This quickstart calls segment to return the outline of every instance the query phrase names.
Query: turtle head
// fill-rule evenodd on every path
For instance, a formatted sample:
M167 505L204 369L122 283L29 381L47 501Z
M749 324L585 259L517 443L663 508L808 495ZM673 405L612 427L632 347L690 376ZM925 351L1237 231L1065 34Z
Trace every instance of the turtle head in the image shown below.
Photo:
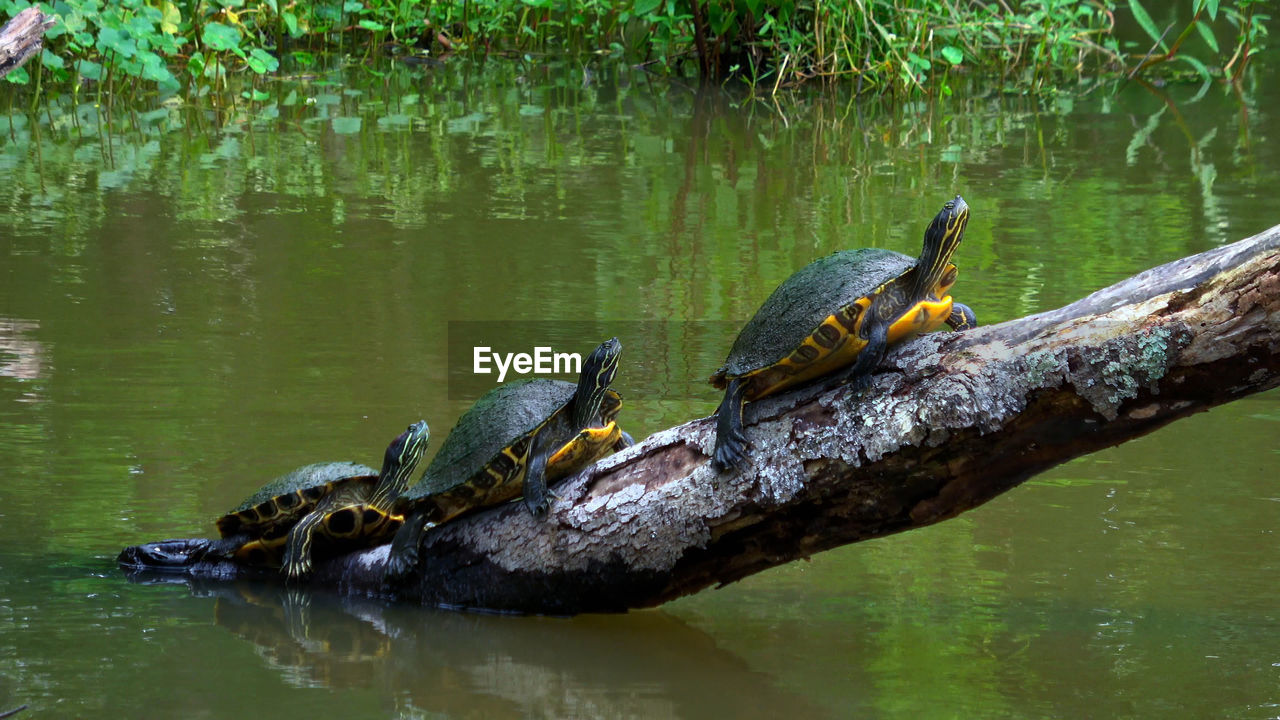
M392 501L407 489L410 477L425 453L429 440L429 427L424 419L407 427L403 433L394 439L386 449L378 483L368 505L381 509L387 509Z
M944 293L955 280L955 268L949 261L963 237L969 217L969 206L958 194L953 200L947 202L931 222L925 233L923 247L917 266L916 297L922 297L937 291ZM939 288L946 280L946 288Z
M591 426L600 411L602 403L616 374L621 351L621 343L614 337L598 346L584 362L574 398L574 419L575 429L579 430Z

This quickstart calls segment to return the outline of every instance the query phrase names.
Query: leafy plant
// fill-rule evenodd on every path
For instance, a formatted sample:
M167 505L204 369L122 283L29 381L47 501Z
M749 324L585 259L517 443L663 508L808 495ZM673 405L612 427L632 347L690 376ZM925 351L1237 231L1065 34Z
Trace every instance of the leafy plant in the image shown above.
M649 70L677 74L693 72L708 80L740 79L771 91L809 81L852 80L859 91L947 95L955 72L976 67L999 73L1004 86L1016 92L1044 92L1088 74L1117 76L1127 66L1135 75L1175 61L1206 79L1219 67L1236 80L1266 43L1268 17L1264 0L1191 0L1191 20L1170 40L1171 28L1158 28L1141 0L688 0L452 0L446 3L403 0L56 0L41 7L61 20L48 32L49 50L40 63L53 80L83 79L108 83L112 92L144 82L173 93L184 82L201 90L225 86L228 73L275 73L282 57L307 65L326 53L342 55L391 47L397 53L607 54L640 61ZM1114 33L1114 17L1127 9L1155 44L1140 60L1122 54ZM11 15L30 4L28 0L0 0L0 10ZM22 82L29 76L14 72L11 82Z
M1270 16L1256 11L1266 0L1236 0L1232 6L1222 7L1220 0L1192 0L1192 18L1171 43L1164 42L1174 25L1160 30L1140 0L1128 0L1129 6L1137 23L1155 43L1129 74L1130 78L1164 63L1180 61L1188 65L1203 80L1210 81L1215 73L1204 59L1186 51L1183 44L1195 35L1201 38L1211 58L1222 57L1222 48L1212 24L1218 18L1220 10L1236 31L1230 59L1222 67L1233 82L1239 79L1253 54L1261 50L1267 34L1265 22Z

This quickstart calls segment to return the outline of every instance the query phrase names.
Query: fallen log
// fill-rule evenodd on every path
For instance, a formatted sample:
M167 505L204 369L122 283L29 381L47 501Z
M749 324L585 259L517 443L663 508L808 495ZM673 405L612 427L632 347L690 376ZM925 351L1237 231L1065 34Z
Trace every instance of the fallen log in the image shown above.
M934 333L891 350L864 390L804 388L748 405L747 430L753 449L741 472L716 474L709 465L715 423L706 417L663 431L556 487L558 498L545 521L534 520L519 502L466 517L426 533L416 573L404 586L383 587L384 546L322 562L310 580L311 586L444 607L564 614L648 607L834 547L936 523L968 510L1066 460L1140 436L1179 418L1280 384L1280 232L1280 225L1254 237L1149 270L1057 310L959 333ZM192 578L235 578L258 573L229 563L202 560L181 569ZM125 549L121 564L133 564L160 544Z
M0 79L20 67L43 48L43 35L46 29L55 22L55 18L44 14L37 7L29 7L20 12L0 29Z

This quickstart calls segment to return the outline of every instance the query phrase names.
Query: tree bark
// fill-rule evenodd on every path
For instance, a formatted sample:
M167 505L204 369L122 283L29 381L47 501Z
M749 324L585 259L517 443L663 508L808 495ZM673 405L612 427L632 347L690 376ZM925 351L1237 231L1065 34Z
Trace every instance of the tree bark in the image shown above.
M33 55L39 52L43 46L42 41L45 30L55 22L54 18L43 14L37 7L29 7L16 15L0 29L0 78L19 68Z
M892 349L864 390L803 388L747 406L750 461L741 472L716 474L708 464L716 425L707 417L662 431L560 485L548 518L537 522L517 503L471 515L426 533L416 575L403 587L383 588L384 546L320 563L312 586L446 607L561 614L646 608L834 547L936 523L971 509L1066 460L1138 437L1179 418L1280 384L1280 230L1279 225L1253 238L1154 268L1053 311L959 333L933 333ZM201 562L184 569L192 577L238 577L250 572L232 564Z

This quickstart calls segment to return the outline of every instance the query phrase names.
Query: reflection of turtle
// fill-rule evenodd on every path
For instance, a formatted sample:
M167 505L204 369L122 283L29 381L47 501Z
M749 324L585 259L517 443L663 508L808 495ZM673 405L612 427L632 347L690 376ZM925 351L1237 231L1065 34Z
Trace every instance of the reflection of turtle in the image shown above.
M415 561L422 532L470 510L492 506L523 495L526 507L538 518L546 514L549 503L546 483L580 470L604 455L632 444L630 436L618 429L615 418L621 407L621 397L609 388L617 369L621 346L616 337L600 345L584 362L577 385L561 381L538 379L507 383L488 392L461 417L419 482L402 495L392 511L407 518L393 541L388 562L388 575L394 577L407 573Z
M314 593L276 583L240 580L231 583L221 582L199 583L201 594L214 596L213 617L215 624L250 642L266 668L287 684L303 687L321 687L338 690L367 685L369 677L375 676L391 654L392 641L373 616L383 609L377 603Z
M410 426L387 447L381 472L375 473L366 466L349 463L320 463L301 467L269 483L239 506L217 521L224 548L236 560L249 565L280 565L291 578L310 573L313 539L318 536L348 549L371 545L387 540L400 526L403 517L391 514L392 501L408 486L410 476L424 454L429 438L429 431L425 420Z
M957 330L976 325L974 313L966 306L953 302L948 293L958 274L950 259L963 236L969 216L968 205L958 196L944 206L926 230L921 254L918 259L887 250L869 249L841 251L811 263L788 278L771 295L741 331L725 363L710 379L713 385L726 391L719 409L713 464L721 469L739 466L747 444L742 425L742 404L820 376L833 375L833 380L862 379L879 363L889 345L946 324Z

